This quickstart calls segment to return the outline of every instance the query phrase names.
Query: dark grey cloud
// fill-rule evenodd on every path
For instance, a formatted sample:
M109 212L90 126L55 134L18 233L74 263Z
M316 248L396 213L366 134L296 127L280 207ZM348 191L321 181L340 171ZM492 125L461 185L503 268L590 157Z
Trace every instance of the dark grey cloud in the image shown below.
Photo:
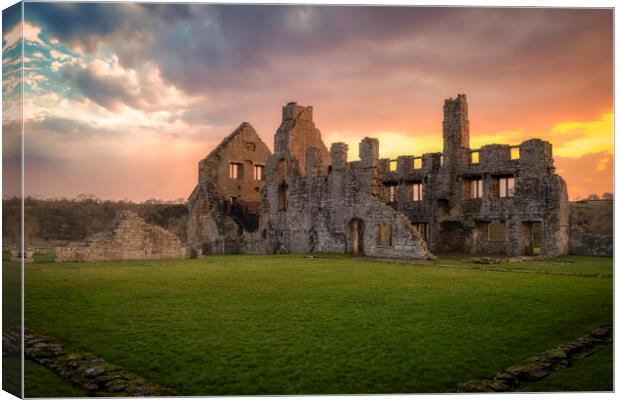
M558 67L557 62L548 62L550 54L565 56L567 63L576 49L594 45L587 37L609 33L611 14L608 10L439 8L419 7L326 6L165 4L65 3L27 3L26 16L43 25L49 35L90 50L109 48L119 56L121 64L135 68L149 60L156 62L166 80L190 93L214 92L242 88L254 90L277 84L288 84L312 71L301 67L298 72L285 70L288 62L301 59L308 60L309 68L326 56L339 63L346 63L349 59L334 57L343 51L357 59L361 71L373 74L390 72L389 67L397 69L410 66L430 72L441 70L458 76L460 70L467 74L510 74L529 73L528 67L551 69ZM396 53L388 53L381 48L393 42L408 40L415 42L416 37L426 42L422 47L411 46ZM342 75L334 74L333 79L339 79Z
M293 99L322 107L316 114L331 120L348 120L349 126L331 125L330 129L389 129L397 117L402 125L424 120L441 107L441 99L462 92L469 92L477 110L491 110L486 119L499 129L517 125L520 119L546 108L553 117L592 118L592 109L603 109L611 97L612 56L612 14L610 10L580 9L553 9L308 6L265 5L145 4L91 3L83 4L27 3L26 16L42 26L47 34L69 44L79 46L92 54L117 54L121 65L138 70L148 61L158 66L164 80L187 93L206 99L183 114L183 110L170 110L187 123L233 126L243 119L273 128L281 104ZM98 76L84 67L71 67L64 73L65 81L107 109L123 104L142 109L152 109L159 93L131 91L122 79ZM341 115L365 115L359 124ZM423 130L436 129L430 123L424 122ZM266 117L265 108L270 107L274 116ZM592 106L584 109L585 98ZM416 105L409 111L406 104ZM549 120L537 126L548 126Z
M420 8L320 6L185 5L105 4L77 4L29 3L26 12L28 18L41 25L49 35L62 41L92 51L107 47L111 48L119 55L121 63L134 67L148 60L157 61L166 79L191 92L241 84L249 79L256 79L257 71L279 61L276 57L289 56L319 56L325 52L334 51L351 42L387 39L404 33L411 34L434 22L436 18L448 16L456 12L452 10Z
M136 100L135 95L131 93L127 83L120 79L114 77L97 74L92 67L86 67L76 64L68 64L62 70L62 78L65 83L79 90L82 95L90 99L101 106L109 109L113 109L123 104L135 104Z
M88 137L119 134L116 132L95 124L67 118L48 115L42 118L27 120L24 126L24 131L27 139L32 136L37 135L50 135L61 136L65 139L83 140Z

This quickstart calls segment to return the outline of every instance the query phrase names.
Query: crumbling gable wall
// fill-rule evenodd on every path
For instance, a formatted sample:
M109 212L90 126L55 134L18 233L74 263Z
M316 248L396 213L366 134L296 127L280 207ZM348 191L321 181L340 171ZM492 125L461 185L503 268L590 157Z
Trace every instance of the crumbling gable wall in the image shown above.
M313 120L313 110L312 106L303 107L298 105L294 102L290 102L283 108L282 117L282 121L275 135L274 152L278 153L289 154L296 170L302 176L306 176L307 172L307 163L308 151L312 160L311 164L316 168L316 172L322 175L326 175L329 164L329 153L321 138L321 133L316 127Z
M584 201L570 202L570 254L579 255L613 256L613 200L588 200Z
M428 258L430 254L425 243L414 230L406 217L383 203L377 196L381 186L378 177L378 140L369 138L364 139L360 145L360 161L349 163L347 159L347 144L335 143L328 154L318 131L311 120L311 109L289 103L284 107L282 124L276 135L276 151L267 162L267 179L264 187L260 227L261 234L265 239L265 252L347 252L381 257L404 258ZM289 115L300 115L307 127L312 127L311 133L302 140L297 125L290 122Z
M189 198L188 242L193 255L236 253L243 251L244 232L254 232L258 225L260 206L260 191L264 181L264 166L270 151L249 123L244 122L229 135L204 159L199 162L199 174L198 184Z
M65 246L55 247L55 262L90 261L130 260L151 259L166 259L183 258L185 254L185 249L178 238L173 234L160 227L148 224L136 214L130 211L118 211L108 230L93 235L83 241L73 242Z

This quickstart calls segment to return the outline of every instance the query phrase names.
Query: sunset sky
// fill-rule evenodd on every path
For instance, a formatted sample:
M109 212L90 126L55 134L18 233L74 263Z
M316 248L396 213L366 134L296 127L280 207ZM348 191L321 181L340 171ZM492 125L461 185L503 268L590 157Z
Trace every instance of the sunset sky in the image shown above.
M197 181L197 162L243 121L250 122L270 148L281 117L281 107L289 101L314 106L314 119L327 145L339 140L350 144L349 160L357 159L357 143L365 136L379 137L382 158L441 150L442 105L445 98L468 94L472 148L491 143L517 144L534 136L552 142L557 170L567 182L571 199L613 191L613 129L612 10L597 10L315 6L207 5L201 4L25 3L25 71L26 193L49 197L73 197L84 192L105 199L175 199L188 196ZM5 16L3 28L3 89L5 96L19 89L19 67L9 55L19 53L20 24ZM5 116L3 122L5 129L16 122Z

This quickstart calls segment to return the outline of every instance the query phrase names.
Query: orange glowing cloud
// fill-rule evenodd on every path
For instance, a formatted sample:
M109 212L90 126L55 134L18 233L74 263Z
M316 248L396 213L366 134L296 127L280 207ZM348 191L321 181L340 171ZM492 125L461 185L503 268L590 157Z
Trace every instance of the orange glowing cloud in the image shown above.
M572 121L560 123L554 126L549 133L548 138L554 145L554 154L559 156L568 157L578 157L589 153L606 152L613 153L613 113L609 112L602 115L599 119L591 121Z

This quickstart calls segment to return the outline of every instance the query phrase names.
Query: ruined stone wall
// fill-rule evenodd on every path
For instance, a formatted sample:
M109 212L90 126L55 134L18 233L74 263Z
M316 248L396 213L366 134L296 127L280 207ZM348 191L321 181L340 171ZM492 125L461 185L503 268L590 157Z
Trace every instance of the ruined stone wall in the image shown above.
M613 256L613 200L599 200L597 201L579 201L570 203L570 254L579 255Z
M275 135L274 152L279 153L287 153L291 155L293 162L297 164L295 168L301 176L305 176L307 163L306 157L309 149L311 149L314 156L313 163L318 168L317 172L322 175L326 174L330 162L329 157L329 153L321 138L321 133L316 127L313 121L313 108L310 106L305 107L297 105L294 101L283 107L282 116L282 122Z
M210 197L228 199L235 197L237 203L247 208L251 212L257 213L260 208L260 189L264 181L255 179L254 174L254 167L263 166L271 152L249 123L243 122L238 128L229 135L204 159L199 162L199 184L205 181ZM238 175L235 179L230 177L231 163L237 164Z
M541 223L542 230L542 254L550 256L568 254L568 199L565 181L554 172L551 143L536 139L528 140L517 146L493 144L475 150L469 149L469 126L467 101L464 95L460 95L455 99L447 99L444 108L444 154L430 153L415 156L401 156L396 159L397 170L390 170L389 165L393 160L381 160L380 177L383 187L381 196L384 202L406 215L415 226L424 225L429 248L435 252L455 251L473 253L494 253L514 255L533 254L533 224ZM488 233L490 224L503 226L502 235L491 238ZM416 184L422 185L422 196L416 200L411 194ZM514 180L514 191L507 191L506 179ZM481 182L475 191L472 186L477 181ZM421 164L413 163L416 158L421 159ZM476 196L472 191L479 192Z
M191 255L240 253L243 249L244 232L254 232L258 225L260 206L260 191L264 181L265 162L271 153L254 129L249 123L245 122L230 134L204 159L199 162L199 181L189 199L188 243L191 248ZM231 170L233 163L235 171Z
M232 141L228 137L218 148L216 158L208 158L201 163L201 181L190 198L190 237L195 245L202 243L204 252L249 252L254 253L330 251L361 253L390 257L427 257L432 252L498 253L511 255L532 254L535 245L533 231L540 224L542 254L548 256L567 254L569 249L569 208L566 184L554 169L551 143L537 139L528 140L517 146L493 144L472 150L469 145L470 133L467 97L461 94L445 101L443 123L444 152L400 156L396 160L380 159L378 139L366 138L360 143L360 160L348 162L345 143L334 143L328 151L313 120L313 108L290 103L283 107L281 123L275 135L274 154L265 159L265 182L260 191L260 203L253 203L261 210L258 229L244 229L236 213L222 212L222 199L237 190L221 178L229 173L220 167L234 157L224 152ZM238 130L254 132L243 125Z
M377 139L365 138L360 145L360 161L349 163L347 159L347 145L343 143L333 143L330 154L324 152L325 147L319 135L311 135L291 147L292 137L298 134L295 127L287 123L288 108L295 108L290 104L285 107L284 120L276 136L276 151L267 161L267 180L264 186L260 228L266 244L265 250L277 252L348 252L380 257L401 258L427 258L431 255L424 241L414 230L407 217L383 203L378 196L381 189L379 177L378 143ZM298 158L300 154L304 154L305 166Z
M171 233L157 226L147 224L135 213L128 211L120 211L116 215L109 229L91 236L82 241L73 242L65 246L55 248L55 262L127 260L182 258L185 256L185 249L178 238Z

